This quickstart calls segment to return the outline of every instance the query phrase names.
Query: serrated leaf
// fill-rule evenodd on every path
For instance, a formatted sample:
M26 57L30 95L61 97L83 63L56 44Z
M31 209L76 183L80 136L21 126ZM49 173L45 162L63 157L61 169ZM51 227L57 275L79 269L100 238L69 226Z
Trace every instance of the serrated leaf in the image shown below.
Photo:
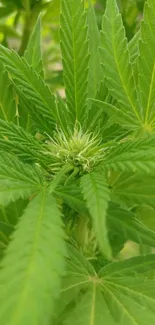
M131 240L141 244L149 245L150 246L155 247L155 233L152 229L152 231L141 221L130 211L117 205L111 204L109 207L107 214L108 216L108 227L110 230L115 232L116 238L121 238L125 243L127 240Z
M84 0L61 0L61 15L60 19L61 27L60 32L62 59L63 60L64 82L66 90L66 98L69 111L71 113L73 122L77 121L82 121L85 110L86 105L87 93L88 69L88 43L87 34L86 15L84 9Z
M154 208L155 206L155 186L154 177L149 177L148 175L145 179L141 177L134 175L133 174L132 178L130 174L129 178L126 175L126 179L121 180L115 183L114 187L113 188L113 192L114 196L118 197L118 198L129 206L132 206L136 204L145 204L149 205ZM128 178L129 180L129 182L128 183Z
M107 225L106 215L108 206L108 203L110 199L110 192L104 178L104 174L97 172L92 172L92 173L82 176L81 181L81 186L84 197L87 206L93 221L93 227L100 247L103 253L107 258L111 258L111 248L109 243Z
M29 65L33 67L36 72L43 77L44 73L43 72L42 51L41 53L41 17L39 16L35 25L34 29L30 38L28 44L27 48L24 54L24 56Z
M104 69L104 73L107 81L107 85L111 94L118 102L118 107L124 112L129 114L133 121L133 125L138 122L141 126L141 116L140 105L137 99L136 87L131 64L129 58L129 54L127 44L127 40L125 36L125 31L119 10L117 5L116 0L107 0L106 10L103 18L101 38L101 59L103 63Z
M144 122L146 126L150 124L154 123L154 119L155 113L154 115L155 87L155 54L154 39L155 27L154 23L155 17L155 4L154 0L148 0L145 4L144 15L144 19L141 24L140 35L139 49L138 72L138 82L143 113Z
M69 206L76 211L80 212L81 213L86 213L87 211L85 204L85 202L83 199L79 186L80 185L75 182L73 183L75 184L71 184L62 186L58 186L58 187L55 192L55 194L59 197Z
M154 142L154 138L143 138L139 140L141 141L126 141L123 143L118 143L118 145L112 146L105 156L102 163L104 168L112 168L113 170L130 171L148 174L153 174L154 176L155 162L155 155L153 147L151 143L152 142L153 143ZM150 147L145 146L145 141L149 143L150 143Z
M130 60L133 65L135 64L139 54L139 50L138 43L140 36L140 31L137 31L135 35L133 37L128 44L128 48L130 56Z
M104 113L105 113L116 123L117 123L125 128L129 129L130 130L134 130L138 128L139 126L138 122L133 123L133 120L131 116L125 112L113 105L105 101L104 103L103 101L96 99L91 98L90 97L89 102L94 104L94 106L95 104L98 112L99 112L98 106L99 107L101 112L100 115Z
M24 58L20 58L17 53L6 48L1 45L0 48L0 56L1 60L5 66L14 82L14 86L20 99L21 96L22 103L27 109L34 119L34 123L39 123L37 124L41 127L43 123L43 130L49 132L53 128L53 124L55 121L57 114L57 107L55 98L43 80L36 72L33 68L29 66L27 62Z
M0 319L2 324L11 325L37 325L40 323L49 323L50 318L53 311L53 304L55 299L59 297L60 289L60 277L64 272L64 257L66 253L64 242L64 232L62 228L61 214L54 199L44 191L44 192L31 201L27 207L14 232L12 240L6 252L2 265L2 269L0 275L0 283L1 287L0 296L0 301L1 305L0 312Z
M70 325L74 323L76 325L99 325L103 324L114 325L114 323L108 311L108 309L102 295L102 293L99 287L95 283L91 285L87 291L78 302L76 308L71 311L71 312L64 323L66 325Z
M111 314L116 324L125 325L123 324L138 325L145 325L149 324L153 325L155 320L155 300L154 289L155 285L154 280L150 280L147 276L147 272L154 269L154 255L145 255L122 261L111 263L104 267L99 274L103 280L102 286L105 299Z
M154 269L155 263L154 254L146 254L148 255L143 255L124 260L120 261L116 261L108 264L101 269L99 273L99 275L105 278L114 277L131 276L131 277L140 275L145 276L147 272L153 269Z
M90 58L89 63L89 69L88 90L88 97L95 98L96 94L99 89L101 82L104 78L103 76L103 72L101 66L99 49L100 43L100 35L96 17L94 9L92 4L92 0L89 0L88 15L87 13L88 19L88 25L89 45Z
M1 118L7 121L15 121L16 111L15 94L14 94L12 85L7 72L2 64L0 62L0 118Z
M21 127L17 126L13 123L9 123L0 119L0 149L6 152L14 154L25 162L38 162L43 166L47 166L51 163L51 158L44 154L42 154L46 152L45 147L44 147L42 142L37 140L36 138L27 132Z
M43 188L44 184L44 178L40 170L36 166L32 166L24 164L16 158L14 156L1 152L0 159L0 204L4 206L8 205L11 201L15 201L21 198L27 198L31 195L38 192Z

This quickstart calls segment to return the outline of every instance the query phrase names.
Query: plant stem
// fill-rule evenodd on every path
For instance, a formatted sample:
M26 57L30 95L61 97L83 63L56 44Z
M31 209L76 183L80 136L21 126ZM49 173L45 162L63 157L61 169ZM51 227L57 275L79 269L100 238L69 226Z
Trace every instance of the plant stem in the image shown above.
M40 7L36 5L31 11L31 9L29 0L25 0L24 4L25 10L25 19L23 29L22 38L20 46L18 53L18 54L22 56L24 53L26 49L30 36L36 21L38 15L40 10Z
M21 43L19 50L19 55L23 55L24 52L27 46L31 32L32 28L31 24L32 26L31 19L31 15L26 14L24 25L22 38Z

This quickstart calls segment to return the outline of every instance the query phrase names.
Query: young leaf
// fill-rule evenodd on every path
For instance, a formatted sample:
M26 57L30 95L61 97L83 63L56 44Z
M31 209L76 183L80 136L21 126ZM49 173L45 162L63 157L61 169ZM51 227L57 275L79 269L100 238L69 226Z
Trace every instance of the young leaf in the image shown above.
M3 325L37 325L40 323L48 324L53 311L54 300L59 297L60 291L60 277L64 272L64 257L66 253L64 242L64 232L62 228L61 214L54 199L44 191L29 203L22 217L19 222L13 235L11 243L8 248L2 264L2 268L0 276L0 283L1 287L0 296L0 320Z
M110 199L110 192L104 179L104 174L97 172L92 172L92 173L85 175L81 178L81 186L84 197L85 200L91 216L93 220L93 225L96 236L100 247L103 253L106 257L111 258L111 250L108 237L107 224L106 216L108 205L108 203Z
M0 62L0 118L4 119L6 121L13 121L15 120L16 112L16 106L13 89L11 82L9 78L8 73L2 64Z
M60 33L61 43L61 49L63 61L64 81L65 86L66 90L66 97L68 108L71 113L73 122L77 121L82 121L85 110L86 105L87 93L88 71L88 43L87 34L86 15L84 9L84 0L61 0L61 15L60 19L61 25Z
M137 99L136 87L134 82L132 67L129 58L129 54L127 44L127 40L125 36L125 30L123 24L117 5L116 0L108 0L107 2L105 14L103 18L101 38L102 47L101 48L101 60L103 61L104 71L105 76L107 81L107 85L111 94L118 102L119 106L123 112L127 112L132 119L134 124L138 121L141 126L141 116L140 105Z
M90 56L89 65L89 69L88 90L88 97L95 98L96 94L99 89L101 82L103 78L103 72L101 66L99 50L100 42L100 35L97 23L95 12L92 4L92 0L89 0L88 17L88 25L89 45Z
M42 61L41 42L41 17L39 16L31 36L26 50L24 54L24 56L29 65L33 67L36 72L43 77L43 65Z

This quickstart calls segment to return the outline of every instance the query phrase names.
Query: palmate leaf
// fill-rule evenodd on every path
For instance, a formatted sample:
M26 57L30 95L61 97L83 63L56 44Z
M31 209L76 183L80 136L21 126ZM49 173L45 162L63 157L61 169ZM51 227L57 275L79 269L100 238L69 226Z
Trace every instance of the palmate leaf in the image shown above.
M12 241L7 249L6 254L2 263L2 268L0 276L0 302L1 306L0 311L0 320L3 325L37 325L41 323L49 324L49 320L53 312L53 304L55 299L59 297L60 289L60 277L64 272L64 257L66 253L64 242L64 232L62 228L61 214L54 199L44 191L30 202L18 224L12 238Z
M69 312L64 313L63 311L60 318L58 324L62 324L69 325L74 323L77 325L103 325L104 323L110 325L122 325L126 324L135 325L141 325L154 324L155 314L155 296L154 291L155 285L154 280L148 279L149 272L154 270L155 264L155 255L153 254L132 258L127 260L109 263L98 272L100 273L93 273L89 268L80 269L80 262L81 258L79 252L76 259L70 259L72 273L70 273L71 279L74 278L74 282L69 282L69 275L68 278L68 282L64 280L64 287L60 301L60 307L63 303ZM65 301L65 297L69 297L71 298L66 306ZM86 264L89 263L85 258ZM67 290L70 295L67 296ZM77 277L77 282L75 279Z
M45 181L43 176L40 170L37 166L33 166L27 165L23 163L13 156L5 153L1 151L0 154L0 204L4 206L8 205L11 201L15 201L21 198L27 198L32 195L40 191L44 187Z
M107 220L106 216L108 205L108 203L110 199L110 190L109 190L105 180L104 173L96 172L92 172L92 173L82 176L81 181L81 186L84 198L89 211L93 221L93 227L100 247L103 253L107 258L111 258L111 248L109 242L107 230Z
M35 71L43 77L44 73L43 72L43 64L42 60L41 43L41 17L39 16L31 36L26 50L24 54L24 56L29 65L33 67Z
M138 71L139 71L138 76L139 76L138 80L141 102L143 112L143 116L146 127L150 125L154 126L154 119L155 115L154 111L155 91L155 54L154 39L155 27L154 23L155 17L155 4L154 0L148 0L145 4L144 15L144 19L142 22L140 32L139 50Z
M60 33L62 58L63 62L64 80L66 91L66 97L68 108L72 116L73 123L75 120L82 121L86 105L87 94L88 72L88 62L89 58L88 53L88 43L87 34L86 15L84 9L84 0L61 0L61 15L60 19L61 25Z
M13 86L12 88L11 82L9 78L8 73L5 69L3 65L0 62L0 118L1 118L7 121L15 121L16 111L15 95L13 91Z
M57 305L56 308L57 309L56 314L56 319L57 317L59 321L61 324L61 318L63 323L65 318L66 318L66 314L68 314L68 308L69 304L76 301L81 295L81 290L87 290L88 286L90 285L91 277L95 277L96 273L93 267L89 262L77 248L78 247L74 247L70 244L67 245L68 252L67 267L67 271L66 275L63 279L62 283L62 287L60 300Z
M125 31L122 20L117 7L116 0L107 0L106 10L103 18L101 38L101 59L103 63L104 69L104 74L106 78L108 87L110 92L114 98L118 101L118 107L123 111L126 116L130 116L133 121L133 124L138 121L141 126L140 105L137 99L137 96L135 82L133 76L132 66L129 59L129 54L127 44L127 40L125 36Z

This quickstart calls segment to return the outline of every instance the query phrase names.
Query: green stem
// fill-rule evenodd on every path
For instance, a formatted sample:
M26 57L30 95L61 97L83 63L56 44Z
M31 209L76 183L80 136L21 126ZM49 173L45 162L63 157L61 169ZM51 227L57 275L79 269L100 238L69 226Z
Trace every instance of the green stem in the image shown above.
M27 46L31 33L33 26L33 21L32 17L33 17L32 13L26 13L25 20L24 24L22 37L21 44L19 50L19 55L23 55Z
M20 46L18 53L22 56L24 53L27 47L29 40L30 37L34 26L36 22L38 15L41 9L40 5L36 3L36 4L31 11L30 2L30 0L26 0L24 1L25 13L25 19L23 29L22 38Z

